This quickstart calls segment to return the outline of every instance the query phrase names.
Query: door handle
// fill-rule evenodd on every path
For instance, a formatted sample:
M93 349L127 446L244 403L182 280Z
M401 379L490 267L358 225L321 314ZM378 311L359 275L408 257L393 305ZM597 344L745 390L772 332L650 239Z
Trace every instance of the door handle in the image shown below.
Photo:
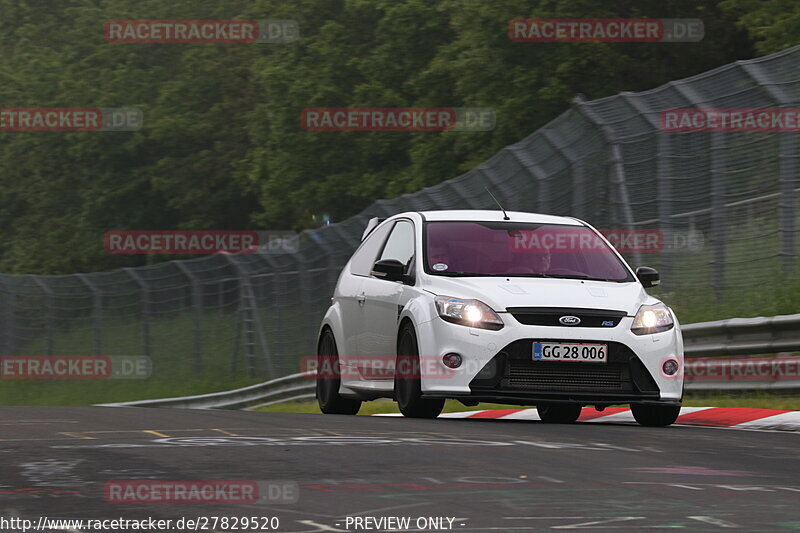
M365 292L362 291L359 295L358 293L357 299L359 306L363 306L366 299Z

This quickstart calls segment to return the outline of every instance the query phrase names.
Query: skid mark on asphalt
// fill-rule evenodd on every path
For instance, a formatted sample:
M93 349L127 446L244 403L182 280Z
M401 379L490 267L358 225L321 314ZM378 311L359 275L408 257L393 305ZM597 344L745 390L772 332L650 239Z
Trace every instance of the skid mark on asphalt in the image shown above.
M26 425L33 425L38 426L44 424L51 424L55 423L62 424L72 424L79 423L79 421L71 420L49 419L25 419L21 420L8 420L0 421L0 425L9 425L13 426Z
M77 433L71 432L59 432L59 434L78 439L96 439L96 437L87 436L81 435Z
M172 429L168 428L146 429L102 430L92 430L61 432L56 434L73 439L87 440L116 439L135 437L148 438L152 436L163 438L186 436L197 437L217 437L221 434L230 437L379 437L393 437L397 435L398 431L346 431L311 428L281 428L269 429L253 427L243 428L188 428ZM429 432L409 431L402 433L404 437L415 438L443 438L449 434L442 432ZM0 443L4 440L52 440L41 438L34 439L0 439ZM501 438L503 434L498 434L494 437Z
M370 514L376 514L382 512L399 509L429 505L433 504L435 502L426 501L422 501L424 502L419 502L408 504L397 505L393 506L366 510L354 513L348 513L347 516L360 516ZM340 516L339 518L344 519L344 516Z
M218 432L228 436L236 437L238 436L242 436L242 435L221 429L215 428L210 431L213 431Z
M171 435L165 434L165 433L154 430L142 430L142 432L150 434L158 437L167 438L171 437Z
M234 433L234 430L229 430L217 428L190 428L186 429L139 429L117 430L95 430L68 432L58 432L59 435L64 435L74 439L91 439L95 440L102 439L113 439L133 437L139 437L147 439L153 436L161 438L167 438L184 435L186 436L215 437L222 433L228 436L244 436L239 433ZM50 440L48 439L29 439L32 440ZM29 440L27 439L15 439L18 440ZM238 432L243 430L235 430Z

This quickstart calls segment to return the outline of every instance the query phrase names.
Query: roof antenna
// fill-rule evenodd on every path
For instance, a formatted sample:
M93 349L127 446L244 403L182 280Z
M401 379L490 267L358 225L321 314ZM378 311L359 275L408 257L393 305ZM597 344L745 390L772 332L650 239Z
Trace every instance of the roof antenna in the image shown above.
M497 199L486 186L484 188L491 197L492 198L503 213L504 215L504 220L510 220L505 210L502 206Z

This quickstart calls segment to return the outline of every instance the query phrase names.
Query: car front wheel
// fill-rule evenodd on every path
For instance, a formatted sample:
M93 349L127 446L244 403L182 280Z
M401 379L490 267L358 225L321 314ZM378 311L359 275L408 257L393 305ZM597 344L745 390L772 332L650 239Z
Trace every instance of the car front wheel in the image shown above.
M401 330L398 341L398 353L396 361L394 387L395 395L400 411L405 417L418 418L436 418L441 412L444 406L444 399L421 399L420 363L417 339L414 329L410 324L406 323Z
M322 334L319 342L317 360L316 395L320 409L324 414L341 414L354 415L359 411L362 401L344 398L339 393L341 371L339 363L338 352L334 336L330 330L326 329Z
M546 423L555 423L564 424L573 423L577 420L581 413L581 406L576 404L557 404L541 404L537 405L537 411L541 420Z
M650 427L663 427L668 426L675 422L679 416L681 407L672 405L649 405L633 404L630 408L635 419L640 425Z

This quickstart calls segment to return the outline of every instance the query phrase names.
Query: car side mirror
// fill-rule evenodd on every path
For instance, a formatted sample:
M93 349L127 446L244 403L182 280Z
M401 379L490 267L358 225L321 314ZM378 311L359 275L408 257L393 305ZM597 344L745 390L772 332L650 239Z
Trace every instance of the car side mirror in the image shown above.
M373 266L371 273L372 276L389 281L405 281L406 277L405 272L405 265L398 260L394 259L385 259L376 262Z
M657 270L650 267L641 266L636 269L636 275L639 280L642 284L644 288L649 288L660 284L660 276Z

